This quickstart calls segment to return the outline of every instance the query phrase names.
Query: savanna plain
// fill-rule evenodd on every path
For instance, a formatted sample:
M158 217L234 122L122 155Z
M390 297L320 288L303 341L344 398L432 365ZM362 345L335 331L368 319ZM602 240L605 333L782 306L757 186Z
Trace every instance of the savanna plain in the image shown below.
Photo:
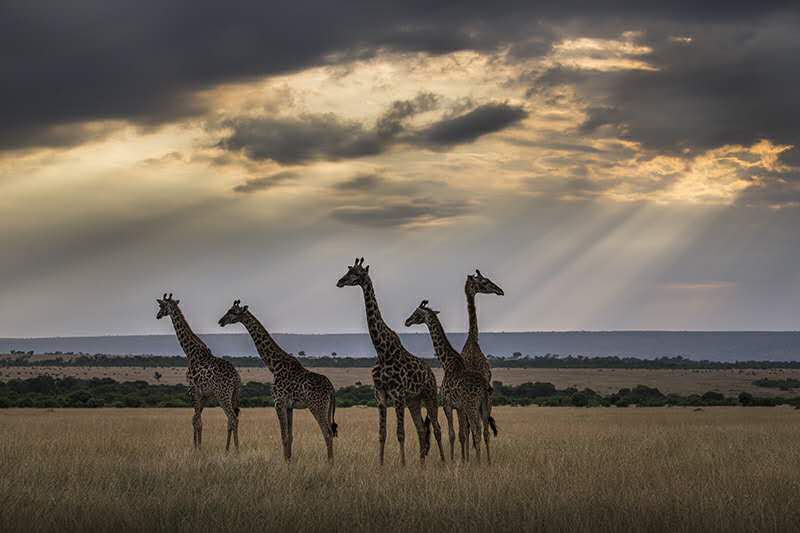
M7 409L0 412L0 531L117 531L374 530L709 531L794 531L800 518L800 411L789 408L592 408L495 407L494 414L501 434L491 441L493 465L460 462L440 464L435 447L425 467L418 465L416 436L406 416L408 467L400 467L391 414L386 465L377 464L377 410L357 407L337 410L336 464L327 465L318 428L305 409L295 413L294 463L284 464L274 410L266 408L242 409L240 427L241 451L224 453L225 421L219 408L205 411L203 450L196 452L191 449L191 409Z

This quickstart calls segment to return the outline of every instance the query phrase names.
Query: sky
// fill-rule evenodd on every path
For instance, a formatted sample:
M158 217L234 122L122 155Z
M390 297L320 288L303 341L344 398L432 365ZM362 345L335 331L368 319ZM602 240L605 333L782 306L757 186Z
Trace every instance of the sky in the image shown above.
M1 69L0 102L0 337L172 333L169 323L155 320L157 296L172 291L197 332L221 332L215 321L240 297L272 332L365 332L361 291L334 286L355 257L366 257L384 316L397 331L421 299L428 299L449 331L466 330L465 276L477 268L505 290L505 296L478 296L480 327L487 331L586 330L797 330L800 323L800 68L800 9L796 2L503 2L314 1L223 3L202 0L39 2L8 0L0 3Z

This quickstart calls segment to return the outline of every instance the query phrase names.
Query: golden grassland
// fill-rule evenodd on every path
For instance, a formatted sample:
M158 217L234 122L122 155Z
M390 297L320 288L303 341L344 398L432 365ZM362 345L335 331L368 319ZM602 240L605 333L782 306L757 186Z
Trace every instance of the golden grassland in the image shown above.
M550 382L560 389L569 387L590 388L602 394L617 392L621 388L642 385L659 388L664 394L671 393L686 395L716 391L732 397L745 390L760 396L795 395L791 392L752 386L753 381L764 377L776 379L794 378L800 380L800 369L744 369L722 370L622 369L556 369L494 368L493 379L509 385L517 385L526 382ZM55 377L71 376L86 379L94 377L107 377L120 381L142 380L151 383L186 384L185 369L181 368L103 367L70 367L26 366L0 368L0 381L18 378L25 379L45 374ZM311 368L331 378L335 387L339 388L357 383L372 384L370 368ZM258 367L238 368L243 381L269 382L273 380L272 375L266 368ZM438 382L442 380L442 369L434 369ZM161 374L160 380L155 379L156 370Z
M305 410L295 414L295 463L287 465L282 461L275 415L272 409L243 409L241 417L241 452L224 454L225 423L220 409L208 409L204 415L204 450L195 453L191 448L190 409L0 410L0 531L128 530L166 531L303 530L379 530L704 531L795 531L800 517L800 411L786 408L627 408L495 408L501 435L492 441L494 465L438 463L438 458L422 468L413 459L405 469L398 465L397 445L390 430L386 466L378 466L376 454L376 410L367 408L340 409L336 414L340 430L333 467L324 462L324 446L316 425ZM416 455L416 439L409 421L406 448L410 460Z

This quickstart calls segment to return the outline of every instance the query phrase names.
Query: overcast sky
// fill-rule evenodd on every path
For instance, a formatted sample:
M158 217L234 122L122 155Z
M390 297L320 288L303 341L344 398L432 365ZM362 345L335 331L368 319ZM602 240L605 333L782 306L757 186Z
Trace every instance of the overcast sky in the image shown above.
M385 317L397 329L422 298L429 299L450 331L465 330L464 277L477 267L505 290L505 297L479 296L479 318L483 330L721 329L784 330L800 326L800 11L796 2L458 2L320 1L221 3L216 1L38 2L8 0L0 3L0 72L0 336L172 333L169 323L155 321L156 296L173 291L197 332L219 332L216 321L238 297L275 332L365 332L361 292L334 285L356 256L366 257Z

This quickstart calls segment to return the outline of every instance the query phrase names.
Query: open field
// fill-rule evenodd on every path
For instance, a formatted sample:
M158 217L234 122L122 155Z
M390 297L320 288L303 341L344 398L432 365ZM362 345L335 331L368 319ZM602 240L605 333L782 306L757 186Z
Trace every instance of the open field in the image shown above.
M752 381L761 378L783 379L788 378L800 379L800 369L695 370L651 369L582 369L494 368L493 379L512 385L536 381L553 383L559 389L574 387L579 389L590 388L602 394L613 393L624 387L632 387L639 384L659 388L662 392L686 395L716 391L732 397L743 391L763 396L787 395L786 391L753 386ZM25 379L45 374L55 377L71 376L80 378L107 377L120 381L142 380L151 383L186 384L185 368L97 367L69 367L30 366L0 368L0 381L16 378ZM370 368L312 368L317 372L327 375L338 388L358 383L371 384ZM272 382L272 374L265 368L248 367L239 369L243 381ZM442 369L434 369L438 382L442 381ZM158 382L154 376L157 370L162 376Z
M124 530L172 531L217 530L424 530L661 531L789 531L800 521L800 411L783 408L707 408L701 411L679 408L620 409L524 408L495 408L501 437L492 441L494 465L441 465L435 460L422 469L413 461L404 469L397 465L396 445L390 431L387 466L378 468L376 454L376 411L365 407L337 410L340 435L336 442L337 463L330 468L323 460L323 443L307 411L295 415L295 463L286 466L281 459L275 414L269 409L244 409L241 418L241 453L224 455L224 421L219 408L205 411L204 449L198 453L191 451L190 409L0 410L0 531ZM406 448L410 459L416 454L416 437L408 436Z

